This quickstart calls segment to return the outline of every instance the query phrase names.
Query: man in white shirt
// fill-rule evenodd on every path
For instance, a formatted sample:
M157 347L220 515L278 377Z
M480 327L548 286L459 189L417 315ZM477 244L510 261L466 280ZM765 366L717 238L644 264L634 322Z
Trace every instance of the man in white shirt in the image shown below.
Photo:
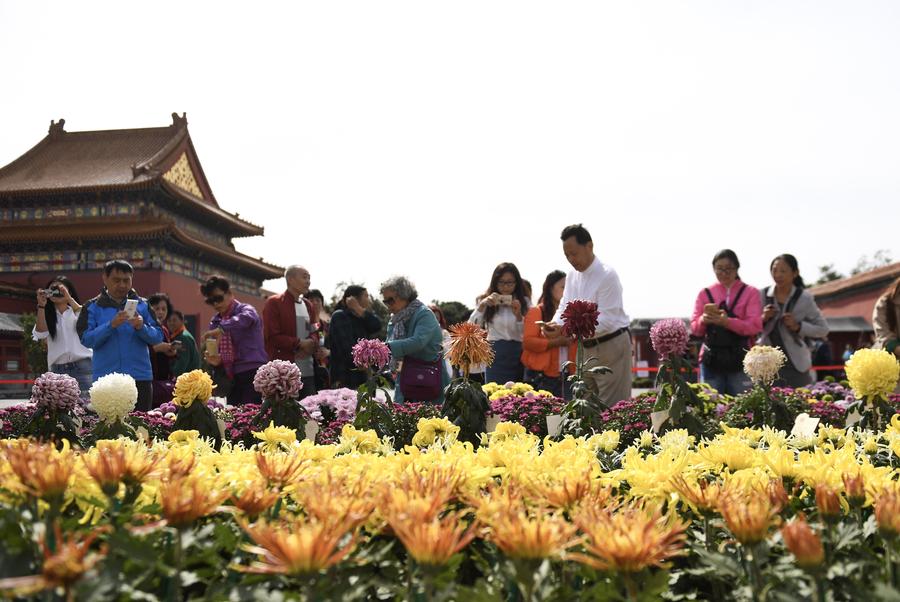
M545 336L551 337L560 335L562 321L561 316L569 301L578 299L595 302L599 311L594 338L584 341L584 360L594 356L598 361L590 363L589 367L606 366L613 370L609 375L584 373L586 383L607 407L631 396L632 374L632 343L629 329L630 320L623 307L622 288L618 275L612 267L602 263L594 254L592 239L588 231L580 224L565 227L561 235L565 256L574 269L568 273L563 296L553 320L556 325L544 327Z

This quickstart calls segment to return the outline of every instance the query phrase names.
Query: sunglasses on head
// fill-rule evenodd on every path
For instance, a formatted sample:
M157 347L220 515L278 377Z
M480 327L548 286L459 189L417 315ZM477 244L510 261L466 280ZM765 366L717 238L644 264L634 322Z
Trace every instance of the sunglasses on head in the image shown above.
M205 303L209 305L214 305L220 303L225 300L225 295L220 294L218 295L214 295L206 298Z

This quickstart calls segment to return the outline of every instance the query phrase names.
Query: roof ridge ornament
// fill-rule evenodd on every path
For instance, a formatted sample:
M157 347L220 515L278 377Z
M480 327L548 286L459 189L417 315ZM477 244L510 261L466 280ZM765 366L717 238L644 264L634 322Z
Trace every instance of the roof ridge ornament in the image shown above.
M52 120L49 128L48 133L51 136L57 136L65 133L64 127L65 123L65 119L60 117L59 121Z
M181 116L178 115L176 111L171 114L173 121L172 126L179 128L187 126L186 112L183 112Z

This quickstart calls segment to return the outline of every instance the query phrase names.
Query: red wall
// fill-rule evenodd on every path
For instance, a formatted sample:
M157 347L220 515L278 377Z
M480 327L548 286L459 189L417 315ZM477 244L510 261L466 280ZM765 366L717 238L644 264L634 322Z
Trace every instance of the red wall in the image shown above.
M149 270L137 269L134 276L134 287L141 296L147 297L157 292L164 292L170 296L173 306L187 315L197 315L198 335L204 331L214 312L211 307L205 304L199 290L200 282L191 278L159 270ZM99 271L94 273L74 272L66 274L75 286L82 302L97 295L102 288L102 275ZM45 273L27 274L5 273L1 276L4 281L35 289L44 287L50 279L58 273ZM19 299L0 298L0 312L18 314L35 311L36 299L23 300ZM265 299L236 292L235 296L241 301L252 305L261 313Z
M875 303L884 290L878 289L845 296L835 299L817 300L817 303L823 314L827 317L843 317L862 316L870 325Z

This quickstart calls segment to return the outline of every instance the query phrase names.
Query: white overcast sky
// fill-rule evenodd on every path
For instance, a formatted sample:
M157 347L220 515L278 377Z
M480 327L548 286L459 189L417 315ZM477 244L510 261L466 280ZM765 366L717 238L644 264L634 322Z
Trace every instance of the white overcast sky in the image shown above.
M0 2L0 166L14 160L44 136L51 119L65 118L68 131L169 125L171 111L187 112L191 136L220 206L266 228L266 237L237 240L237 249L279 264L302 263L328 298L338 281L362 282L374 291L389 274L406 274L417 284L423 299L459 300L471 305L499 261L513 261L537 289L550 269L567 269L558 236L563 225L582 221L592 232L598 257L616 267L624 286L626 311L633 317L688 316L698 290L712 281L711 258L723 246L738 252L746 282L768 285L768 263L778 253L793 252L808 280L816 280L819 264L832 263L846 273L860 257L885 248L898 260L897 228L900 211L900 1L636 2L293 2L289 3L159 2ZM265 286L279 291L284 283L270 280Z

